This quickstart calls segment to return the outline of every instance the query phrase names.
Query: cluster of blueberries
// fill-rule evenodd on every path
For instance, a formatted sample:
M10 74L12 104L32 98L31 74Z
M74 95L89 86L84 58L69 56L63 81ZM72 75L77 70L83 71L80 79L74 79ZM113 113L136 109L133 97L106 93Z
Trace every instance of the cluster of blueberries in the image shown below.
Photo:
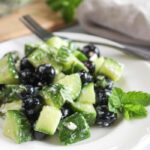
M44 86L53 83L55 76L55 69L49 64L45 64L41 65L36 69L31 65L27 59L27 57L23 57L20 64L20 69L19 78L21 83L25 85L27 90L20 93L20 97L22 100L22 109L25 114L29 120L32 126L31 130L33 134L34 138L39 139L39 140L44 138L48 135L35 131L34 130L34 124L38 117L43 105L43 98L38 95L38 91ZM97 113L96 124L105 127L112 125L117 119L117 115L111 112L109 112L108 107L108 98L112 90L113 86L113 82L109 79L105 77L108 84L105 88L101 87L102 86L95 87L96 99L96 104L94 105ZM79 73L80 76L82 81L82 84L84 84L92 82L96 83L97 79L94 78L93 74L95 70L95 65L92 61L88 60L82 63L89 69L89 73L84 70L80 70ZM81 52L82 52L89 58L94 55L97 55L97 57L100 57L100 52L98 48L92 44L91 44L84 46ZM73 112L68 104L64 104L61 109L62 113L62 119L63 119L69 116L74 113Z

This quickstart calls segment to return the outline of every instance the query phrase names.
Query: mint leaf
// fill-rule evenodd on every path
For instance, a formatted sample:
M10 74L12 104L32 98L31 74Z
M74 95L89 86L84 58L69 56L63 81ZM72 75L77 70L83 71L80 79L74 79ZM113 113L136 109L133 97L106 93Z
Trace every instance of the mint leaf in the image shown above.
M129 92L125 93L121 99L121 103L124 104L130 104L139 105L146 106L150 105L150 94L142 92L138 92L132 91L134 92Z
M124 116L127 120L138 118L142 118L147 116L147 110L143 107L145 106L139 105L130 104L126 104L123 106L123 110Z
M112 93L109 97L108 101L108 105L109 111L116 113L120 113L122 108L121 100L124 94L125 94L123 90L120 88L114 87L112 91Z
M61 12L62 15L64 20L65 20L66 23L69 23L73 21L75 15L75 11L76 9L83 0L47 0L47 4L52 10Z

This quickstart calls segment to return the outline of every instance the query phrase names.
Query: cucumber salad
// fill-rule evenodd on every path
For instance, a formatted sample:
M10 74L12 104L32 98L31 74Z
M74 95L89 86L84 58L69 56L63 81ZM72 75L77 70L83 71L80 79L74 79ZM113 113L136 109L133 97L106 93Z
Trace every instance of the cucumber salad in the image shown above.
M6 54L0 59L0 117L4 120L3 133L4 136L9 138L19 144L31 140L42 140L48 137L53 138L53 136L58 131L58 137L61 143L65 145L75 143L90 137L90 126L108 127L112 126L120 116L128 120L133 119L142 118L147 116L147 111L145 107L150 105L150 94L139 91L134 91L126 92L122 89L113 85L122 77L124 65L113 59L102 56L98 47L92 44L85 45L84 47L80 47L72 42L56 37L52 37L45 42L41 42L25 44L24 52L25 56L20 59L18 52L14 51ZM101 128L99 128L100 133Z

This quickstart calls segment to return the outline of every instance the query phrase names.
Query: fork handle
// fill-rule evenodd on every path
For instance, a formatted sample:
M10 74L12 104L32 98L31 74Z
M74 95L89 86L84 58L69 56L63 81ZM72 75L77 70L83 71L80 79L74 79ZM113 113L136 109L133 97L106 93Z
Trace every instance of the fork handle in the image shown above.
M146 60L150 60L150 50L149 50L145 48L141 48L129 45L119 44L121 43L114 42L110 40L102 38L98 38L100 39L97 41L90 41L73 39L70 41L74 42L85 43L87 44L90 43L98 45L108 46L116 49L124 53L128 54L133 55ZM64 39L68 39L66 40L71 39L63 36L62 36L58 36Z
M89 42L81 40L71 40L74 42L86 43L90 43L98 45L108 46L116 49L123 52L124 53L133 55L139 57L143 59L150 60L150 50L145 49L137 47L126 45L119 44L117 43L118 44L103 42L99 42L89 41Z

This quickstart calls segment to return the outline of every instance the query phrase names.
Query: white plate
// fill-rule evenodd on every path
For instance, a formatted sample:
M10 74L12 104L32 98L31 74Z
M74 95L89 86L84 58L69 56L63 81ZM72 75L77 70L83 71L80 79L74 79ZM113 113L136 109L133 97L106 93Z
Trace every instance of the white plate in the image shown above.
M143 119L129 121L123 120L119 120L113 127L109 128L103 128L93 127L91 130L91 138L75 144L67 146L63 146L59 143L58 136L51 137L45 141L32 141L24 143L19 145L10 140L2 135L2 122L0 125L0 146L5 150L25 150L29 149L36 150L93 150L128 150L132 149L137 150L142 150L146 146L149 141L150 144L150 109L148 109L148 117ZM102 55L113 58L125 65L124 73L123 76L117 84L120 87L127 91L130 90L139 90L147 92L150 92L150 65L149 63L132 56L129 56L109 47L99 46ZM23 37L18 39L13 40L0 44L0 57L5 53L9 51L15 50L19 50L20 53L23 54L23 48L25 43L37 41L39 39L32 35L32 36ZM56 33L58 34L65 35L71 38L78 39L94 40L98 41L100 38L83 34L69 33ZM146 150L150 149L150 146L149 148Z

